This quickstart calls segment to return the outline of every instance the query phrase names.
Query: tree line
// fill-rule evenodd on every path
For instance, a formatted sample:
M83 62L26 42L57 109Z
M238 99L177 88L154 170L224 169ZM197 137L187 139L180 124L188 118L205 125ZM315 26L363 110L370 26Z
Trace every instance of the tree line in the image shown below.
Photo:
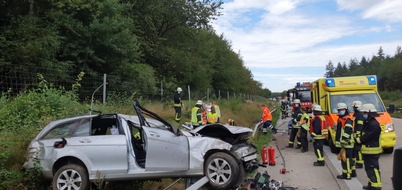
M351 59L348 63L344 62L342 63L338 62L336 67L331 60L326 66L326 70L325 77L339 77L346 76L369 75L377 75L378 87L380 91L402 91L402 50L400 46L398 46L393 56L385 54L381 46L376 55L374 55L370 58L362 57L359 61L355 58Z
M106 73L115 76L110 82L123 86L120 90L131 93L147 91L148 94L159 94L158 87L162 82L167 90L173 91L179 86L184 87L188 85L195 91L215 90L219 89L236 93L245 93L268 97L271 93L269 89L263 88L261 82L254 80L251 71L245 66L240 54L233 51L231 44L223 35L217 35L210 23L219 17L223 2L211 0L64 0L53 1L49 0L6 0L0 2L0 66L12 66L10 73L20 70L26 70L32 67L42 67L68 71L47 76L43 73L44 77L56 77L67 82L74 83L77 75L82 72L90 76Z

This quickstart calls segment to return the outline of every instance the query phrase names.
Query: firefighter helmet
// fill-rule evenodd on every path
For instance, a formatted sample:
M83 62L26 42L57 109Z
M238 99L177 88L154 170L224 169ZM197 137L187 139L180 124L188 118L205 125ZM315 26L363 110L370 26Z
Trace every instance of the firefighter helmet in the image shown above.
M338 103L337 106L337 110L343 109L347 109L347 105L344 103Z
M372 104L363 104L359 109L360 112L377 112L377 111L374 105Z
M178 92L182 92L182 88L178 87L176 91Z
M314 112L315 111L322 111L322 109L320 105L316 104L314 104L312 108Z
M202 105L204 103L200 100L199 99L196 103L196 105Z
M354 107L358 108L362 106L362 102L360 101L353 101L351 104L352 107Z
M299 99L295 99L293 103L298 104L300 104L300 100Z

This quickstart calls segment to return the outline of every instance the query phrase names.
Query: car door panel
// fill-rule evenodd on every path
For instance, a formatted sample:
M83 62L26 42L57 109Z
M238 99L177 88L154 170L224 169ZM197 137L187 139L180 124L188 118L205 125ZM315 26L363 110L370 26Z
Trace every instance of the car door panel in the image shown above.
M146 136L146 160L145 171L168 171L189 170L189 148L188 141L187 137L183 136L178 136L167 130L147 127L143 127L144 132Z

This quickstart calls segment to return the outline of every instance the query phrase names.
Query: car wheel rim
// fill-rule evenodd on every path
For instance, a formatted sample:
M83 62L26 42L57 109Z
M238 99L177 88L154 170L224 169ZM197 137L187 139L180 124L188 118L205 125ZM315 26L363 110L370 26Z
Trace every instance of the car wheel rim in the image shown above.
M57 188L61 190L79 190L81 186L82 182L82 180L80 174L75 170L73 170L69 169L71 170L66 170L64 171L58 176L57 181Z
M227 183L232 175L231 167L229 163L226 160L217 158L218 159L214 159L209 163L208 168L208 170L207 175L208 173L208 178L214 183L219 184L223 184Z

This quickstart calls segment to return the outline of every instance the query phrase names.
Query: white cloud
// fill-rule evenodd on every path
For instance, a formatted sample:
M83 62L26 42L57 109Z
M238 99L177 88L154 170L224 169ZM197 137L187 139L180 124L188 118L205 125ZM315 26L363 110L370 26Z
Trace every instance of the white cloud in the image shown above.
M308 11L304 12L297 6L317 2L314 0L236 0L224 4L223 16L218 18L213 25L218 34L223 33L226 39L230 41L235 52L239 52L245 61L245 66L255 71L261 71L276 68L277 73L253 72L254 78L273 91L281 91L281 89L293 86L295 81L312 81L324 75L326 64L331 60L335 65L339 62L347 62L356 57L359 61L362 56L369 58L375 55L381 45L386 54L393 55L397 46L402 46L402 38L386 39L379 38L382 32L398 32L399 28L387 23L380 25L369 24L370 19L366 20L364 25L360 24L361 19L352 17L348 14L343 14L345 10L356 11L363 11L361 17L368 18L385 19L385 16L398 20L398 15L390 5L397 7L402 3L390 0L385 1L375 0L337 0L337 4L341 11L334 9L314 12ZM293 67L299 67L315 68L316 73L298 74L288 74L287 70ZM364 38L370 39L370 42L364 42ZM384 16L385 9L390 14ZM377 36L371 38L372 33ZM278 69L283 68L283 72Z
M353 10L351 11L363 10L362 17L366 19L376 19L386 21L395 22L402 21L402 14L400 13L402 9L402 0L337 0L338 5L341 10Z

